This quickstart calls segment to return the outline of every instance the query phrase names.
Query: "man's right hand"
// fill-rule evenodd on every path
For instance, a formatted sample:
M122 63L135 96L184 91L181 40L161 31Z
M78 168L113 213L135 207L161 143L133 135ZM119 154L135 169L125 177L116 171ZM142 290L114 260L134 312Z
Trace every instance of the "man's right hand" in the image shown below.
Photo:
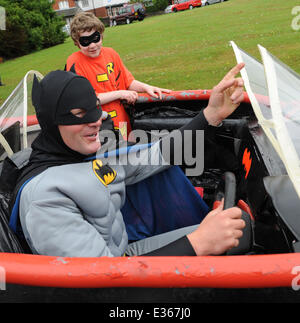
M223 211L224 200L219 206L219 207L209 213L204 219L196 230L188 235L187 236L195 251L197 256L212 255L218 255L223 254L230 249L237 246L239 243L239 238L241 238L243 234L242 230L245 226L245 222L241 219L242 213L241 209L234 207Z

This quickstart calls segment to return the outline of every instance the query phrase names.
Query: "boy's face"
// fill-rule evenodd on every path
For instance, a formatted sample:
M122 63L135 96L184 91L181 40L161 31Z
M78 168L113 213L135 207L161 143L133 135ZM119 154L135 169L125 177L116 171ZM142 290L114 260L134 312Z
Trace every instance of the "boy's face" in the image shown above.
M78 46L83 54L89 57L94 58L98 57L100 54L102 46L102 35L100 35L100 39L99 39L99 35L93 28L91 31L87 31L83 32L80 33L80 38L83 37L90 37L91 35L91 40L94 40L89 43L89 40L87 43L90 45L86 46L81 45L80 40L78 42ZM89 39L90 38L84 38L85 41ZM98 39L100 40L98 42L94 42L95 40L99 40Z

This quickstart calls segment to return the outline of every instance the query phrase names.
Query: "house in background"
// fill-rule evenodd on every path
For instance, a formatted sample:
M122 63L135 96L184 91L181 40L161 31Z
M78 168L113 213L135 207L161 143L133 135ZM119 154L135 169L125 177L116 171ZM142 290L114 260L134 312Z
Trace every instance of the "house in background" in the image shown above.
M109 16L112 16L118 13L119 8L123 7L124 4L129 2L129 0L55 0L53 4L53 8L59 16L63 16L66 22L66 28L68 32L69 30L70 22L77 12L82 11L88 11L92 12L104 22L105 20L109 21Z
M55 0L53 4L53 9L56 11L57 15L62 16L64 19L66 23L66 28L69 32L69 29L70 23L72 19L76 14L77 12L81 11L81 8L78 6L77 1L73 0Z

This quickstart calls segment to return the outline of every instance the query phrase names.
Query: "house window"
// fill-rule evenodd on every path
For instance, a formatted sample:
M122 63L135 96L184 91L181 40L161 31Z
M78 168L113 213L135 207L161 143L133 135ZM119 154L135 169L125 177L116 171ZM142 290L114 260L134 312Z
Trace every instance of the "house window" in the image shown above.
M106 7L107 11L109 16L114 16L119 14L121 10L122 12L123 8L124 7Z
M82 8L87 7L89 7L89 0L81 0L81 6Z
M59 5L59 9L63 10L64 9L68 9L69 7L69 2L64 0L65 1L61 1L57 4Z

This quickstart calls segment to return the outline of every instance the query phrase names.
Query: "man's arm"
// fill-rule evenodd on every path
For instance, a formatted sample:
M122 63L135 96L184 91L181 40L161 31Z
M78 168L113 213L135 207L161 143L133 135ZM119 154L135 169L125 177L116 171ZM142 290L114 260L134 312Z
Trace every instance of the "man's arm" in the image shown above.
M217 126L227 117L234 112L242 101L244 96L243 85L243 80L240 78L235 78L236 76L245 65L242 63L237 65L229 71L219 84L213 88L207 107L204 109L188 123L176 131L175 136L173 133L172 136L176 138L172 141L171 142L169 136L164 137L160 142L162 155L165 161L173 165L174 156L178 156L179 153L185 151L183 148L184 140L176 140L177 137L184 138L184 132L189 130L192 134L192 140L190 141L191 149L194 156L197 130L205 130L208 125L213 126ZM171 143L168 145L169 151L163 150L164 142ZM178 142L182 142L182 145L174 144Z
M158 172L168 167L168 165L176 165L175 160L187 151L184 146L185 144L190 145L190 149L191 155L195 155L196 145L197 140L196 136L198 130L205 130L208 125L216 126L221 122L235 110L243 99L243 80L235 77L244 66L244 64L239 64L233 68L213 90L207 107L202 111L188 123L179 129L172 132L151 146L151 148L141 150L137 164L132 167L129 165L126 166L127 180L127 184L131 184L139 181L153 175ZM192 135L190 141L186 143L184 139L185 131L190 131ZM183 163L185 159L183 155L181 159ZM157 165L155 167L150 165ZM149 167L144 166L149 165Z
M183 238L179 239L171 244L147 254L148 256L155 255L165 255L170 254L170 248L174 252L174 248L180 250L179 255L193 255L193 251L197 256L210 255L219 255L234 247L238 246L242 234L242 230L245 226L245 222L241 219L242 211L235 207L223 211L223 201L218 208L210 212L201 223L197 229ZM194 133L197 129L205 127L205 123L214 126L218 125L228 116L233 113L243 99L243 82L241 78L234 78L244 66L244 64L238 64L233 68L213 90L207 107L201 112L189 123L179 130L183 133L184 130L192 130ZM178 148L174 146L174 155ZM162 150L163 157L165 156ZM163 138L161 142L166 139Z
M218 208L208 213L199 226L192 232L162 247L143 254L138 254L141 256L197 256L218 255L223 254L230 249L237 246L242 235L242 231L245 226L245 222L241 219L242 211L236 207L225 210L223 210L223 200ZM141 242L136 243L143 243L142 239Z

